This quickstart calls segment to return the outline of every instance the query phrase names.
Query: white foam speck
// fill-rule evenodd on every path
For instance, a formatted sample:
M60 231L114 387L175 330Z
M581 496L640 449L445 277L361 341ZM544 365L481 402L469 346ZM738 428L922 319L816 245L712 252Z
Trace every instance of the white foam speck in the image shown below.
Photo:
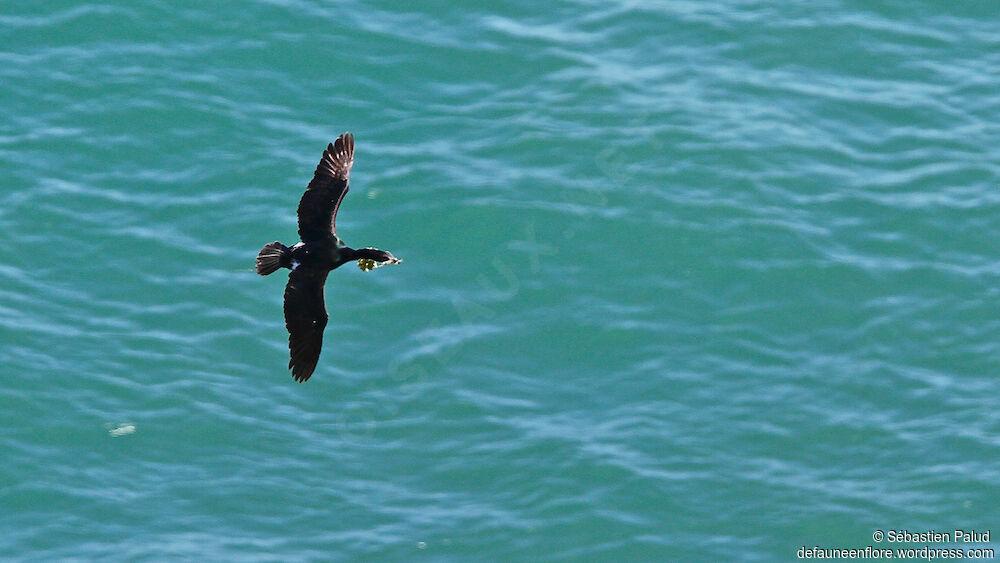
M114 425L107 425L109 434L112 437L119 437L135 433L136 431L136 425L129 423L121 423Z

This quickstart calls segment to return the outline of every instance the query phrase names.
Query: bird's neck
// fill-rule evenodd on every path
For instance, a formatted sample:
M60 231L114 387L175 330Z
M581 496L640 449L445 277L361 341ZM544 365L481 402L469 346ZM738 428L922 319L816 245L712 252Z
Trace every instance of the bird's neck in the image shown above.
M353 249L348 247L344 249L344 254L346 261L352 261L362 259L380 260L382 257L381 251L369 248Z

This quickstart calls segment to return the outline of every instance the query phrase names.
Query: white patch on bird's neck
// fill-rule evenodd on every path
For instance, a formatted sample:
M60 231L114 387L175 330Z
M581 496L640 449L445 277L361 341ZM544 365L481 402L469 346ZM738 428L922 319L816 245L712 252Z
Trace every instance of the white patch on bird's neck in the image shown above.
M293 260L291 262L291 270L295 271L294 270L300 265L300 262Z

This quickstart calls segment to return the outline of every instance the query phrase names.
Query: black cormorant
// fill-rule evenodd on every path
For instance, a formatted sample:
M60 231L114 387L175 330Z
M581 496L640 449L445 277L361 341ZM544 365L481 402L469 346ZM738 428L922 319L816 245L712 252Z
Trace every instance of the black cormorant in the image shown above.
M297 210L300 242L290 248L277 241L264 245L256 259L256 272L261 275L268 275L283 267L291 270L284 294L284 316L289 335L290 367L295 381L303 382L309 379L316 367L321 350L323 334L328 318L324 297L324 286L329 271L356 259L363 270L402 262L389 252L373 248L355 249L346 246L336 233L336 217L341 202L348 191L350 171L353 164L354 137L349 132L343 134L325 150L313 178L302 197Z

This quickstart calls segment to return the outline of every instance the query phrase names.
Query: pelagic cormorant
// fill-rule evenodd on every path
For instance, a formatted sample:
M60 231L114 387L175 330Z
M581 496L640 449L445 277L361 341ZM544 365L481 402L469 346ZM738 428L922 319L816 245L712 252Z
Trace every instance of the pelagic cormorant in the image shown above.
M350 173L353 163L354 137L349 132L343 134L325 150L313 178L302 197L297 210L300 242L290 248L277 241L264 245L256 259L256 272L261 275L268 275L283 267L291 270L284 294L284 316L289 335L290 367L295 381L303 382L309 379L316 367L321 350L323 334L328 318L324 297L324 285L329 272L350 261L358 260L360 268L364 270L402 262L389 252L373 248L353 249L346 246L336 233L336 217L341 202L348 191Z

